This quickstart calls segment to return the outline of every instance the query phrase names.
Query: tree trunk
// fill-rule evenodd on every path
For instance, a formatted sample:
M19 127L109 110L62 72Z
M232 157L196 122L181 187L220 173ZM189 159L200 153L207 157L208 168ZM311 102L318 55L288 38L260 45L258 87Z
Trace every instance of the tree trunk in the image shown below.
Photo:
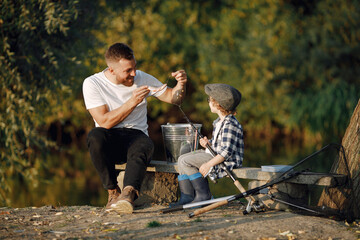
M349 176L349 180L346 185L333 188L326 188L321 195L318 205L327 207L339 210L344 213L344 216L348 219L352 220L360 218L360 179L359 175L360 157L360 99L354 111L349 124L342 141L342 145L344 148L346 159L344 159L344 155L339 151L339 157L332 167L332 173L344 174Z

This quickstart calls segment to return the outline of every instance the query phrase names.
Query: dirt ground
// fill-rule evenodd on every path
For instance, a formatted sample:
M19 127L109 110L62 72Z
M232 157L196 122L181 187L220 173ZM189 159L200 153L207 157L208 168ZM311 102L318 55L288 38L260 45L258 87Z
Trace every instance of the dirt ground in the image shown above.
M103 207L79 206L56 207L51 206L20 208L0 208L0 239L205 239L254 239L259 240L266 239L270 240L281 239L360 239L360 221L358 220L350 224L344 221L336 221L332 219L301 215L286 211L279 211L269 210L262 212L243 215L241 204L235 201L226 206L218 208L190 219L187 215L195 210L189 210L163 214L160 210L167 206L151 205L136 209L133 214L119 215L115 213L105 213Z

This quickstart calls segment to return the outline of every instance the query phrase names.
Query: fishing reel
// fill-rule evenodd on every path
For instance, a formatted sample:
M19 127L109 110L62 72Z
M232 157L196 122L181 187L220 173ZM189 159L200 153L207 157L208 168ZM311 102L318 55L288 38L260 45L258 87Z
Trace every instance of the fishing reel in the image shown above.
M255 201L254 203L254 201L250 199L246 208L243 212L244 215L246 215L253 211L257 213L262 212L264 212L266 209L265 205L261 202L259 201Z
M213 171L213 167L211 167L209 171L204 177L204 178L209 177L209 178L215 185L217 182L215 172Z

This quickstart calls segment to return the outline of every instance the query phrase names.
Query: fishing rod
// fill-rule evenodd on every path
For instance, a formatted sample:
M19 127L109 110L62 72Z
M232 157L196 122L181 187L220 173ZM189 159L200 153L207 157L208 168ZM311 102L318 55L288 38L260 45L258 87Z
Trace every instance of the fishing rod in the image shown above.
M321 213L306 207L300 206L283 200L277 198L272 194L268 194L269 198L280 203L282 203L290 206L295 207L299 209L307 211L318 215L322 215Z
M255 195L253 194L258 194L261 190L279 183L283 182L299 175L302 172L294 172L290 174L279 179L280 178L274 179L274 180L270 182L255 188L249 190L231 197L215 203L207 206L200 209L196 210L188 215L190 219L191 218L193 217L209 211L218 207L223 206L231 202L245 197Z
M245 190L240 183L238 185L240 186L238 187L236 181L238 182L231 172L229 171L223 162L218 164L220 168L222 168L227 174L234 182L234 183L239 189L241 191L245 191ZM185 113L182 109L180 105L178 105L178 106L180 110L183 114L186 120L191 126L195 132L197 132L200 138L204 138L204 137L196 127L189 119ZM209 143L206 143L206 147L210 152L213 157L215 157L217 154L214 150ZM208 174L212 171L210 170L206 175L210 175Z
M227 196L209 200L202 201L198 202L175 206L176 207L162 209L160 212L166 214L164 213L168 213L178 211L195 208L204 206L219 202L224 200L229 199L235 196L236 195L229 195L231 196ZM262 203L261 203L258 202L251 205L246 206L246 208L244 211L244 215L254 210L256 212L266 211L265 210L265 205ZM241 205L244 206L244 204L240 202Z
M201 214L209 211L218 207L228 204L228 203L238 199L256 194L257 194L263 189L267 188L285 181L295 177L299 175L305 171L306 170L300 171L294 171L294 168L300 165L314 156L319 154L325 150L330 147L336 146L339 147L339 144L332 143L327 145L321 149L308 156L297 163L278 177L265 184L242 193L235 195L235 196L218 202L196 210L188 215L190 218Z
M200 138L204 138L204 137L196 127L189 119L185 113L182 109L180 105L177 105L184 116L186 120L191 126L196 133L197 131L197 135L198 134ZM207 148L214 157L217 155L217 154L209 144L207 142L206 146Z
M234 184L238 189L241 193L246 191L244 187L241 184L235 177L227 168L223 162L222 162L218 164L220 168L224 170L226 173L232 180ZM202 134L200 132L190 120L182 109L180 105L177 105L184 116L186 120L192 127L194 131L198 134L200 138L204 138ZM214 150L210 145L209 143L206 143L206 147L210 152L213 157L215 157L217 154ZM205 175L209 175L212 169L210 169L210 171ZM249 201L251 200L255 201L255 199L249 199L245 198ZM211 178L210 178L211 180L213 179Z
M185 205L180 205L170 208L162 209L161 212L163 213L167 213L184 210L197 207L211 204L224 200L228 199L235 196L236 195L230 195L232 196L227 196L214 199L207 200L199 202L184 204Z

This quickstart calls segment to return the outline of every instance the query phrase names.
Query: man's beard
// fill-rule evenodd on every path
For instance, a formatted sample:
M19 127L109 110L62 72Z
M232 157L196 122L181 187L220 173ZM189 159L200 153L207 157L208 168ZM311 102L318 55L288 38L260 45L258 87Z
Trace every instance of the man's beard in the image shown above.
M124 82L123 80L123 85L129 87L131 87L134 83L134 77L131 77L127 78Z

